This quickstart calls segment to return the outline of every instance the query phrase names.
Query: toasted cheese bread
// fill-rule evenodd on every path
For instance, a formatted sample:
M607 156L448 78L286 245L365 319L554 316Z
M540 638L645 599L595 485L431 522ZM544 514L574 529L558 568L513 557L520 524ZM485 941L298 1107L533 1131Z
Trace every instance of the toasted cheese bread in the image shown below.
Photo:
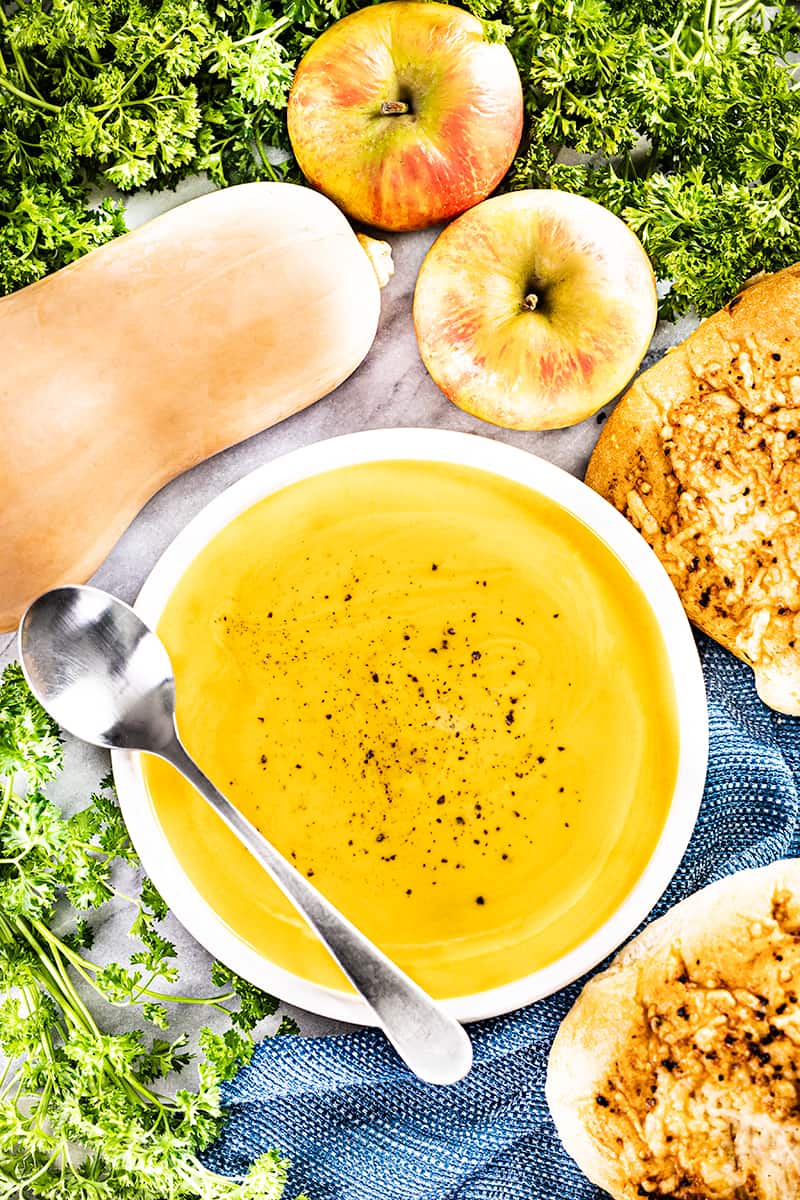
M681 596L688 616L696 625L753 666L759 695L770 707L800 716L800 263L773 275L761 277L634 382L606 423L589 464L585 481L622 511L654 548Z
M793 1200L800 1190L800 858L738 873L685 899L628 944L605 972L591 979L561 1025L550 1054L546 1090L551 1111L564 1145L591 1180L617 1200L639 1200L644 1196L689 1200Z

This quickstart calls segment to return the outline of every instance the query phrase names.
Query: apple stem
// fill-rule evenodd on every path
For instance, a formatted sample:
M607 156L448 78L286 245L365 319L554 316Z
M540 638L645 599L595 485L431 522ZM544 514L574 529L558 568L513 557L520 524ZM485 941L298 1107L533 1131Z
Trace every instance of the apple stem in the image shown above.
M386 116L401 115L409 113L409 106L406 102L399 100L391 100L382 102L380 109L380 114Z
M538 298L537 294L532 292L526 295L522 303L522 307L532 312L536 309L538 302Z

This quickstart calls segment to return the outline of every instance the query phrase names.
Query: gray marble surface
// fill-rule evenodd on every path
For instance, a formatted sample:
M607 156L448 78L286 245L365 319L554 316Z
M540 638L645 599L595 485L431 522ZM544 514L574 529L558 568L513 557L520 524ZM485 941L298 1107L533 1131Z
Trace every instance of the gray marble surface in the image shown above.
M150 500L128 528L91 581L132 603L151 567L174 536L203 505L244 474L286 452L321 439L348 432L381 427L420 426L453 429L512 443L544 458L577 475L581 476L600 429L601 418L594 417L571 429L538 433L520 433L502 430L464 414L441 394L420 362L412 324L411 305L417 270L437 231L389 236L397 271L383 293L380 326L375 343L361 367L332 394L275 427L221 453L174 480ZM109 767L106 754L67 739L66 768L51 794L68 809L80 806ZM131 918L124 905L112 903L95 915L97 958L125 961L131 948L127 934ZM209 995L208 956L171 917L165 931L177 943L182 971L181 989L186 995ZM127 205L132 226L209 188L202 179L183 184L176 193L137 197ZM688 319L679 326L660 323L643 368L688 333L693 324ZM332 1021L287 1009L298 1019L302 1033L313 1034L337 1028ZM201 1010L184 1009L178 1019L189 1032L206 1018ZM0 666L14 658L14 636L0 634ZM278 1023L275 1017L263 1028L266 1033ZM117 1028L124 1024L125 1016L118 1016ZM105 1016L106 1026L115 1024Z

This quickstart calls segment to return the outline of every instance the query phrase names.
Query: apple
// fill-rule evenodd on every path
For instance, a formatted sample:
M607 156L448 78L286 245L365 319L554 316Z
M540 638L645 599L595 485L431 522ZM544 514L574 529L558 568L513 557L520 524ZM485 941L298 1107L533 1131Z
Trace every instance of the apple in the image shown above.
M521 82L514 61L504 45L485 41L481 22L466 11L441 3L392 0L356 12L335 23L315 41L298 66L288 101L288 132L298 164L309 182L333 200L353 219L387 230L416 230L452 217L485 198L501 180L514 158L522 132L523 110Z
M572 425L592 414L617 395L633 375L648 348L658 318L655 279L648 256L634 233L611 212L584 197L554 190L528 190L490 198L454 221L437 238L424 260L416 284L413 309L415 329L423 363L441 390L463 410L497 425L518 430L541 430Z

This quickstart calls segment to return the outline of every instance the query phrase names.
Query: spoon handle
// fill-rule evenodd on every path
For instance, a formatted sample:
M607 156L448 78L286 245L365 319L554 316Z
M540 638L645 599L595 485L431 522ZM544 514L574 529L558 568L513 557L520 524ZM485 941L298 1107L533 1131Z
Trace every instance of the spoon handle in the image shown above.
M467 1032L330 903L251 823L209 780L183 747L176 730L174 741L158 753L177 769L209 803L311 926L351 983L375 1013L386 1036L412 1071L429 1083L446 1084L458 1081L469 1071L472 1061L472 1048Z

